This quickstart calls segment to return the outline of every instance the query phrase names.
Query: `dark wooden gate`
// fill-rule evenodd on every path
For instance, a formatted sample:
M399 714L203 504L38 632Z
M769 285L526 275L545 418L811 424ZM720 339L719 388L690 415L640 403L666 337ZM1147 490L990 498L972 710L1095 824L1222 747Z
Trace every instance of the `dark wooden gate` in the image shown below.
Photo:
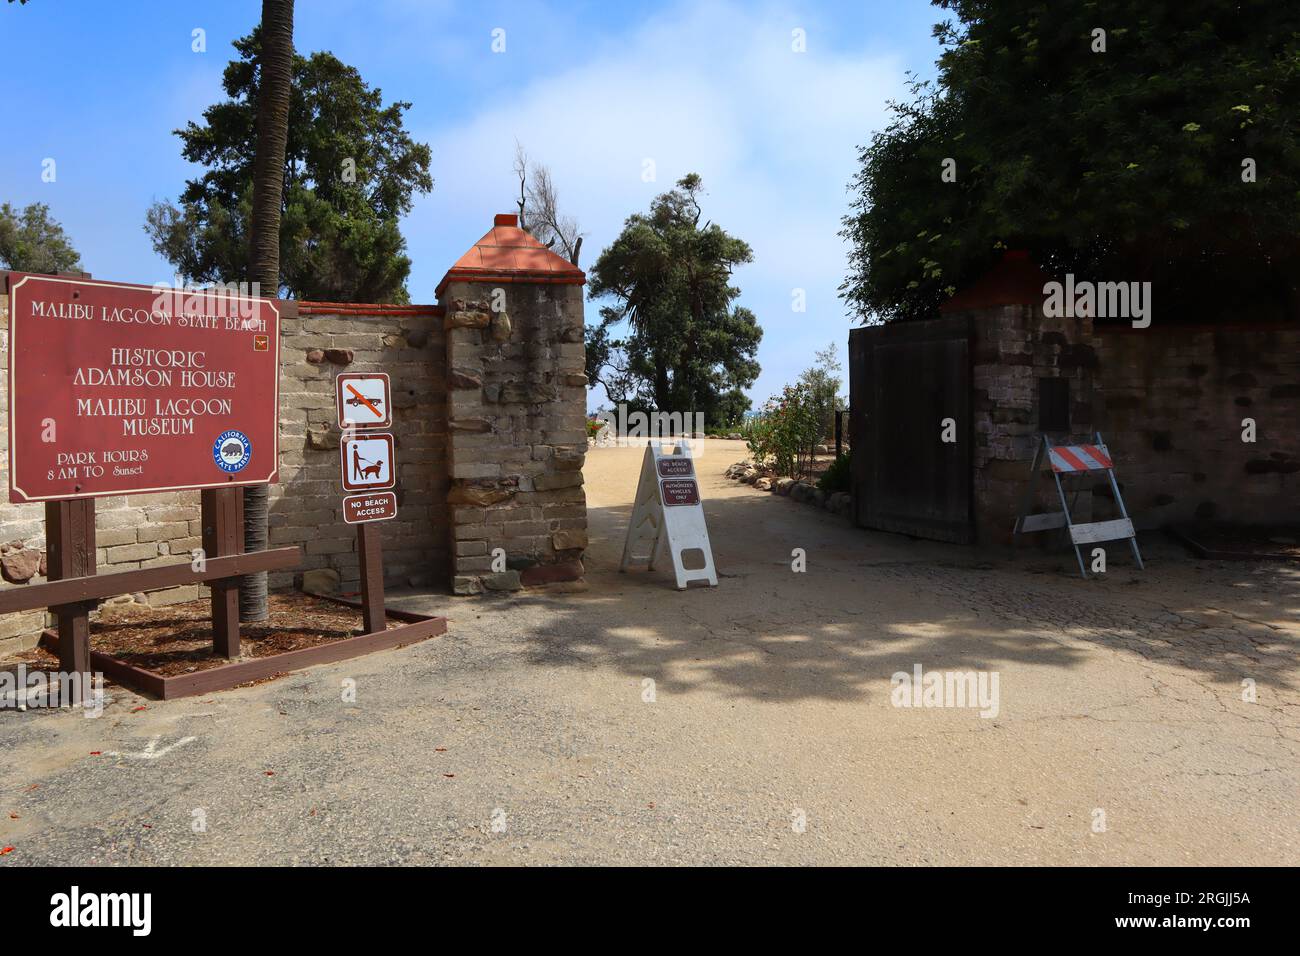
M967 316L853 329L849 339L852 463L855 521L859 526L966 544L973 540L972 507L972 450L970 356L970 323ZM954 419L956 442L942 442L943 419Z

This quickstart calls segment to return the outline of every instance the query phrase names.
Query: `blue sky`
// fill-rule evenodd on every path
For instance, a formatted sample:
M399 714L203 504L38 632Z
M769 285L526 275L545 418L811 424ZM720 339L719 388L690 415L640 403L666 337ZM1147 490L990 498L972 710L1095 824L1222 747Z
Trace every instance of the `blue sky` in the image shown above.
M301 52L328 48L391 99L412 101L406 124L416 139L431 144L434 192L419 199L403 226L414 266L408 285L414 302L433 302L433 289L451 263L490 227L494 212L513 212L515 139L552 169L564 212L576 217L586 235L582 265L589 266L631 215L689 171L704 176L706 217L752 244L756 261L736 272L735 281L765 331L758 358L764 370L750 393L756 405L795 377L832 340L843 354L851 323L836 292L845 272L845 246L837 235L858 146L884 123L887 100L903 96L906 71L932 77L938 48L929 30L945 13L921 0L862 0L846 3L446 3L417 0L297 0L295 42ZM96 277L148 283L169 279L172 270L153 251L142 228L145 210L154 199L175 199L196 168L183 161L173 132L221 97L220 79L233 39L248 32L260 16L260 2L35 2L0 5L8 129L0 154L0 202L47 202ZM505 29L505 53L492 53L492 30ZM206 30L206 53L190 49L195 28ZM806 313L791 310L794 289L806 290ZM40 178L46 157L57 161L55 183ZM806 53L790 49L795 28L806 33ZM657 181L642 181L645 159L654 160Z

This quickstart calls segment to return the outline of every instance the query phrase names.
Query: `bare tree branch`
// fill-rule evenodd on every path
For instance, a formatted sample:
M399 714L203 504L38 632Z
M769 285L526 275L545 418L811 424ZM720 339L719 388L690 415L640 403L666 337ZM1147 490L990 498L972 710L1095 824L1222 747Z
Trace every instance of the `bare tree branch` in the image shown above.
M519 179L520 187L520 194L517 203L519 209L518 220L520 228L529 231L526 222L526 183L528 167L527 155L522 145L517 139L513 167L515 173Z
M517 201L520 211L520 226L528 231L548 249L555 249L576 267L579 263L583 236L576 220L560 213L558 195L549 167L538 163L529 163L524 148L517 141L514 168L520 183L520 197ZM529 225L525 225L525 209L527 209Z

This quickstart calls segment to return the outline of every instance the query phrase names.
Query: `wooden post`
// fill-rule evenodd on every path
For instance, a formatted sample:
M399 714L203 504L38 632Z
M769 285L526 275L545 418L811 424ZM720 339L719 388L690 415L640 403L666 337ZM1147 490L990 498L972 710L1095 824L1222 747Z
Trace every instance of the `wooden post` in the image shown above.
M386 629L382 553L379 529L374 521L357 524L357 550L359 557L363 612L363 623L366 634L380 633Z
M221 557L243 553L243 495L240 486L201 490L202 542L205 557ZM212 632L214 652L228 658L240 657L240 642L238 596L238 577L233 577L211 581Z
M834 425L835 455L837 459L842 455L842 419L843 411L836 409L834 416Z
M47 578L51 580L92 575L96 570L95 499L90 497L50 502L46 502ZM82 602L50 608L57 618L58 648L61 672L90 674L89 625L89 612L98 602Z

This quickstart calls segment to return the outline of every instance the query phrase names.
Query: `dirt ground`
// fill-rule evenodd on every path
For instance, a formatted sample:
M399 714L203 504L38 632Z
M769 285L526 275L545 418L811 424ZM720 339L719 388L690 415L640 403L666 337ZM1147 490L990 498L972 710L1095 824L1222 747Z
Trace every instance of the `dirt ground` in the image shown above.
M97 720L73 712L0 712L0 831L0 867L35 863L902 864L1297 864L1300 827L1300 568L1294 565L1197 561L1158 536L1143 540L1147 571L1133 570L1117 545L1103 579L1080 581L1069 553L1013 557L857 530L827 513L720 478L722 469L745 455L741 442L708 441L699 468L721 586L677 593L664 573L616 572L642 449L593 449L585 468L593 534L586 593L529 593L472 600L412 593L394 604L450 617L447 636L216 696L162 703L117 690ZM891 676L915 668L999 674L997 716L968 707L894 707ZM806 572L791 571L793 548L806 552ZM1254 681L1255 701L1242 700L1244 680Z

